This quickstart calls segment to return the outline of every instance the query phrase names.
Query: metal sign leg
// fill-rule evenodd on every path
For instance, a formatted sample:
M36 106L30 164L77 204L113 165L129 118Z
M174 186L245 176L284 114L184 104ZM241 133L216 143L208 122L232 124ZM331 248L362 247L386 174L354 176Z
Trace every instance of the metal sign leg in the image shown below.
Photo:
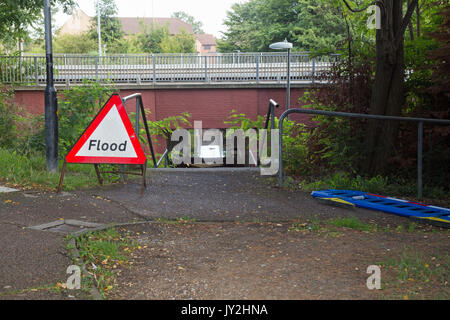
M99 183L99 184L103 186L103 180L100 173L99 169L98 164L94 164L95 169L96 173Z
M142 198L145 189L147 188L146 179L146 174L147 164L147 160L142 166L141 164L142 176L142 185L140 195Z
M58 195L62 190L62 187L65 174L67 163L68 162L64 161L62 169L59 183L57 191Z

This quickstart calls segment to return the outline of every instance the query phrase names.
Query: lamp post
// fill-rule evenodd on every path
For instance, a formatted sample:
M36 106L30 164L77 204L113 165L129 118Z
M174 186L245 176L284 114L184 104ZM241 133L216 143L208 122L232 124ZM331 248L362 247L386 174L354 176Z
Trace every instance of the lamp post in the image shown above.
M101 1L97 0L97 24L98 42L98 47L99 57L103 56L102 55L102 51L101 34L101 27L100 10L100 2Z
M58 129L57 106L57 92L54 86L53 73L53 58L52 45L51 22L50 0L44 0L44 12L46 59L46 77L45 100L45 129L46 135L45 139L46 141L46 166L48 171L55 173L58 171Z
M288 110L290 106L290 52L293 46L293 44L289 42L288 42L286 38L284 41L280 42L272 43L269 47L272 49L276 50L280 50L287 49L287 83L286 102L286 109Z

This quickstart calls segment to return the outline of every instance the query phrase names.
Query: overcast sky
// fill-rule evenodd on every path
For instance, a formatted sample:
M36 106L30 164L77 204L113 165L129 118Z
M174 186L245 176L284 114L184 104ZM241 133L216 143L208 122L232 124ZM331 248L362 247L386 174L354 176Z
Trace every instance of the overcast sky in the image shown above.
M170 17L175 11L183 11L194 17L198 21L202 21L204 33L210 33L217 37L222 37L220 32L226 30L222 23L226 16L226 12L231 9L232 3L241 3L249 0L115 0L118 10L118 15L122 17ZM84 12L90 16L95 16L95 1L91 0L77 0L78 5ZM60 27L69 17L59 13L56 17L56 27Z

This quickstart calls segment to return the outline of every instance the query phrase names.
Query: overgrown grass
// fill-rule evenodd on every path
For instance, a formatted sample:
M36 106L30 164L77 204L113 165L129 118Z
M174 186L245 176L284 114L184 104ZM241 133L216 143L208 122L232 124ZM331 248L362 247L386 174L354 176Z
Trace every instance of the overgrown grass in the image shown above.
M385 279L385 289L394 289L400 297L404 299L417 298L425 298L424 293L426 291L433 296L427 298L440 299L449 299L449 292L448 285L450 269L450 256L446 254L442 256L436 255L425 255L410 248L403 251L399 257L393 258L389 258L379 264L386 268L386 271L392 275L389 279Z
M311 232L318 233L321 231L322 227L321 223L318 217L313 217L304 222L294 222L290 228L289 230L292 231L306 231Z
M380 176L370 178L366 178L358 175L354 177L346 173L335 173L333 176L327 177L314 181L302 181L301 184L303 190L310 192L310 191L327 189L336 189L359 190L361 191L394 196L410 196L415 197L417 194L417 186L415 181L396 181ZM423 187L423 193L424 197L431 199L450 200L450 194L442 188L425 185Z
M46 170L46 160L44 155L37 153L26 155L22 155L16 151L0 148L0 180L12 186L33 188L54 189L58 186L60 175L51 173ZM98 186L98 180L93 165L70 164L67 167L63 188L65 190L75 190L77 189ZM119 181L118 175L103 175L104 185ZM62 166L62 159L59 164L60 170Z
M327 223L334 226L339 227L349 228L362 231L375 231L377 230L377 226L373 224L366 223L359 220L358 218L354 217L344 217L342 218L338 218L332 219L327 221Z
M327 234L333 236L339 235L343 228L348 228L361 231L375 232L382 230L375 224L366 223L361 221L356 217L342 217L331 219L321 221L318 217L314 216L314 217L307 219L306 222L294 222L288 230L293 231L310 232L320 234Z
M80 255L88 271L93 277L97 288L105 299L106 293L114 288L115 284L115 279L119 266L125 266L129 265L130 256L135 249L142 248L128 239L126 235L122 236L116 229L112 228L106 230L91 233L87 233L77 238L77 244Z

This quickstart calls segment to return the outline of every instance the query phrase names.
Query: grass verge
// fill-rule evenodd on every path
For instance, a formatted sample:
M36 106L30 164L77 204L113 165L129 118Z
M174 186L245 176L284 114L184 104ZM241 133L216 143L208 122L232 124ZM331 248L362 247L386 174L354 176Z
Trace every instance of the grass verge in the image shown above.
M338 227L341 227L353 229L361 231L367 231L371 232L377 230L377 225L373 224L366 223L359 220L358 218L354 217L344 217L342 218L337 218L327 221L328 224Z
M372 232L379 231L379 227L375 224L362 222L356 217L341 217L322 221L317 217L313 217L303 222L294 222L289 229L291 231L295 231L310 232L320 234L328 234L332 236L338 236L343 229L343 228L347 228L361 231Z
M106 293L112 290L115 286L115 280L120 271L119 267L124 266L126 267L131 265L130 259L133 255L133 251L137 249L142 249L140 246L128 239L128 234L120 234L115 228L112 228L101 231L93 232L89 232L76 238L77 246L80 256L84 263L88 272L92 277L101 295L106 299ZM88 290L91 284L89 279L83 279L82 286L83 290Z
M383 291L388 292L388 297L385 293L384 298L405 299L439 299L448 300L450 297L449 279L450 269L450 256L447 254L442 255L432 254L424 254L410 248L404 250L399 257L387 259L379 264L385 268L385 276L382 281Z
M289 231L296 231L305 233L310 232L323 235L326 234L333 236L337 236L347 229L351 229L364 232L383 232L387 233L391 232L400 233L445 233L450 235L450 229L446 229L427 224L421 224L414 222L410 222L407 224L400 224L396 226L381 226L375 223L371 222L370 223L362 221L356 217L339 217L331 219L323 220L316 216L315 216L306 220L298 221L293 222L289 228Z
M59 173L55 174L51 173L46 170L46 160L44 155L40 154L22 155L14 151L0 148L0 180L5 184L14 187L49 189L54 190L58 185L60 177ZM73 190L98 186L98 182L94 167L93 165L71 164L67 166L67 170L64 181L63 190ZM118 175L104 174L102 176L104 180L104 184L110 184L119 181ZM63 160L58 165L61 170Z
M406 181L397 182L381 176L366 178L358 175L354 177L344 173L337 173L332 176L327 177L314 181L308 181L304 180L300 182L302 190L309 192L316 190L333 189L359 190L361 191L401 197L406 196L414 200L417 195L417 185L415 181L408 182ZM424 185L423 188L423 194L425 198L439 201L443 205L450 203L450 197L449 192L440 187ZM289 184L293 184L292 180Z

